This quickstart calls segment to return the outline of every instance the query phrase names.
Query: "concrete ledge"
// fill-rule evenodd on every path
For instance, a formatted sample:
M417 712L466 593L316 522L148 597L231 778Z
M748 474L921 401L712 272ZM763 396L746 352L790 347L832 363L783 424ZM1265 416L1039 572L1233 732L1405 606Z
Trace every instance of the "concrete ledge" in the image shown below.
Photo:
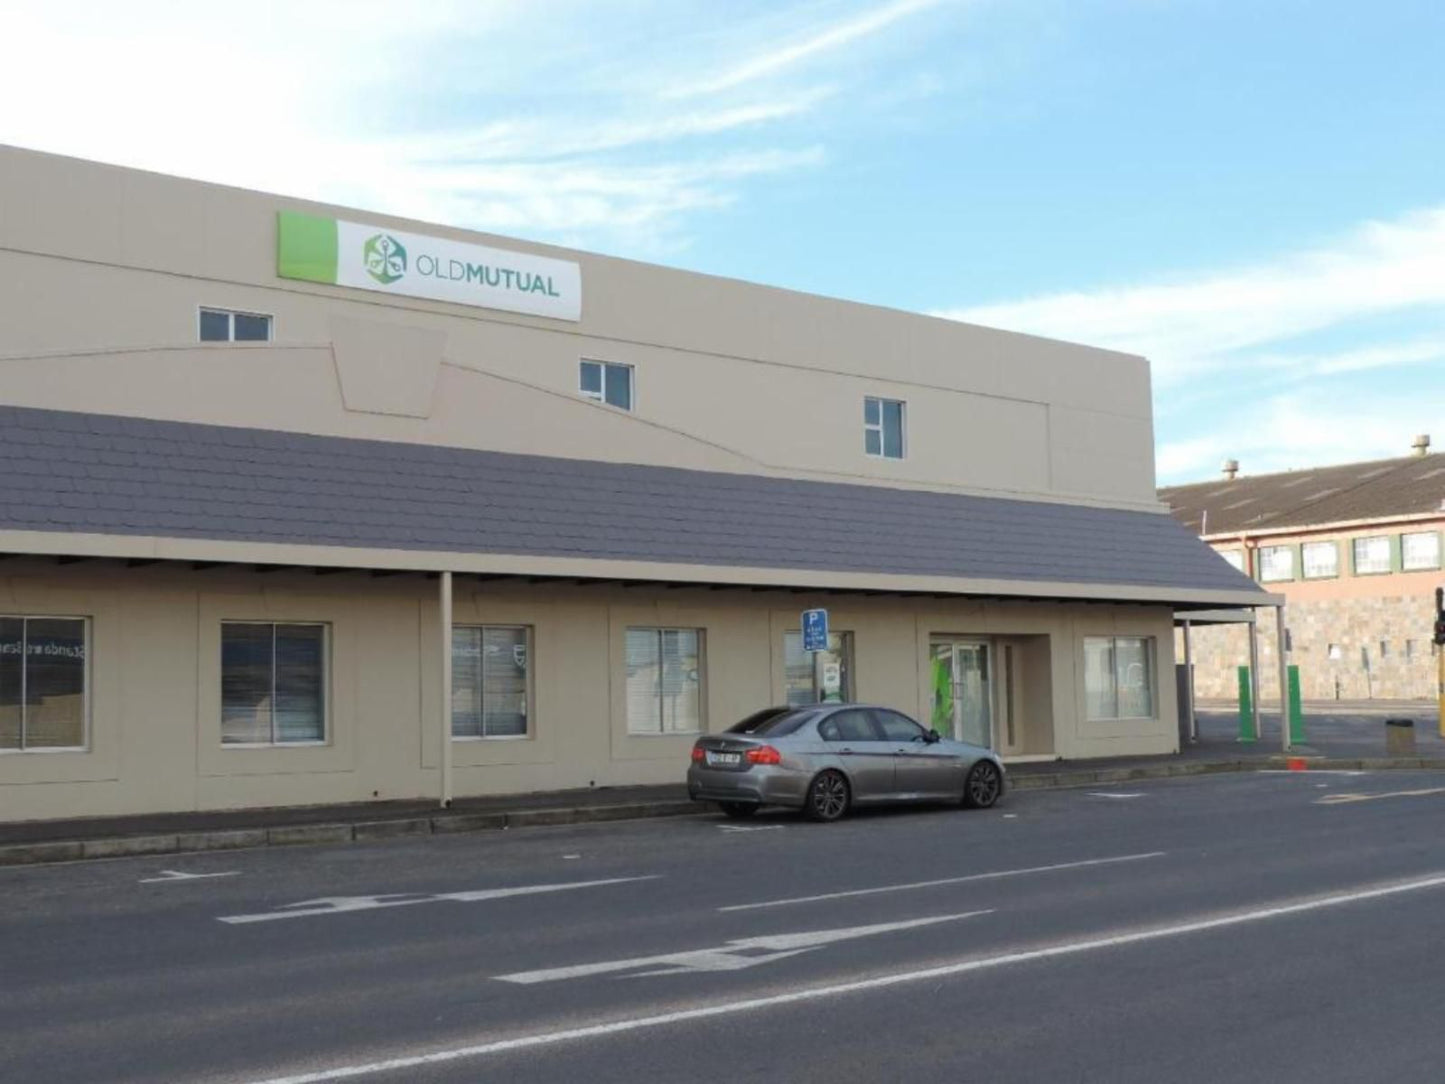
M169 836L125 837L82 841L82 858L97 858L126 857L152 854L173 853L178 850L178 837L174 835Z
M287 825L268 828L222 829L162 835L41 842L0 847L0 866L7 866L279 845L323 845L523 827L554 826L709 813L708 803L669 799L606 805L544 808L480 813L449 813L353 823ZM1281 754L1265 758L1169 763L1123 767L1010 774L1008 790L1023 792L1117 784L1133 781L1283 769L1288 760L1304 760L1304 770L1445 770L1445 758L1405 757L1349 759L1314 756L1294 757Z
M266 844L273 845L323 844L351 842L353 838L353 826L349 824L338 825L299 825L271 828L266 831Z
M449 834L488 830L498 830L507 827L508 814L500 813L441 815L432 818L431 827L434 834Z
M352 826L353 832L352 838L357 841L384 839L413 835L429 835L432 831L432 818L412 818L358 823Z
M262 828L250 829L216 830L203 832L183 833L177 837L179 851L186 852L257 847L267 845L267 830Z
M83 843L79 841L65 841L6 846L0 849L0 866L58 862L78 860L83 857Z

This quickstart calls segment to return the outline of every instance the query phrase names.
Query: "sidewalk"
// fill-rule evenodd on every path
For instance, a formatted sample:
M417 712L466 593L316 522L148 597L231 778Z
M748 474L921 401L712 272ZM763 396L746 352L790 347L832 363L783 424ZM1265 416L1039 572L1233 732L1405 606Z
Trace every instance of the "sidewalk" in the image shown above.
M458 799L447 811L426 799L336 805L0 823L0 866L85 859L300 844L333 844L399 837L708 813L711 807L690 801L682 781L676 784L575 790ZM1198 715L1199 738L1177 754L1078 761L1054 761L1009 765L1011 789L1022 791L1108 784L1152 778L1294 767L1358 769L1445 769L1445 741L1438 732L1434 702L1395 704L1381 710L1379 701L1359 704L1322 704L1331 714L1319 713L1306 706L1305 743L1292 748L1288 764L1280 746L1277 716L1263 716L1264 738L1255 742L1238 742L1238 719L1235 711L1201 710ZM1413 756L1386 757L1384 717L1413 718L1417 750Z

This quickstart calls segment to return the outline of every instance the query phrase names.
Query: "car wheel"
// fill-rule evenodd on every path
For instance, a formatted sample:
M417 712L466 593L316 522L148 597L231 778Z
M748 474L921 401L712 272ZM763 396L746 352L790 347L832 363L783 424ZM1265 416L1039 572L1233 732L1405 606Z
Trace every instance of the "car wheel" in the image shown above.
M963 801L964 807L985 809L991 807L996 803L1002 792L1002 775L997 765L991 760L981 759L970 770L965 781Z
M720 802L719 806L724 815L731 819L745 819L754 816L759 808L756 804L741 802Z
M808 819L819 822L832 822L842 817L849 808L851 797L847 780L838 772L829 770L820 773L809 786L804 812Z

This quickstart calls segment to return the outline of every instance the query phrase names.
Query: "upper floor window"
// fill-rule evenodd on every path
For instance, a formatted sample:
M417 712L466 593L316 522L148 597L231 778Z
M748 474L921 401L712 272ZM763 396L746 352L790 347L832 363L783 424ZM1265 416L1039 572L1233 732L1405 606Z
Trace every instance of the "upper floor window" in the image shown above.
M1306 542L1302 547L1303 576L1307 579L1338 577L1339 549L1335 542Z
M1356 574L1368 574L1387 573L1391 571L1390 539L1384 535L1375 537L1357 538L1353 542L1354 570Z
M1244 571L1244 556L1242 550L1227 550L1217 551L1232 567L1242 572Z
M582 394L592 399L629 411L633 409L633 366L623 364L584 360L580 362L579 387Z
M209 308L201 308L199 319L199 335L202 342L271 341L272 319L270 315Z
M323 744L326 740L327 628L324 624L224 622L221 633L221 741L227 745L290 745Z
M1402 569L1407 570L1431 570L1441 568L1441 554L1440 535L1436 532L1421 532L1402 534Z
M867 455L881 458L902 459L905 454L905 404L901 401L869 397L864 397L865 451Z
M1290 546L1271 546L1260 548L1260 578L1263 583L1294 579L1294 548Z
M0 752L84 748L86 744L88 622L82 618L0 616Z

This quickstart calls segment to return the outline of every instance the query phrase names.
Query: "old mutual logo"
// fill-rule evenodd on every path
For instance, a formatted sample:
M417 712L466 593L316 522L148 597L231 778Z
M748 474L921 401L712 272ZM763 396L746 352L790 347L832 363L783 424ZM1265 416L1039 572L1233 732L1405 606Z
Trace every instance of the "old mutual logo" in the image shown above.
M380 284L390 285L403 277L407 269L407 253L405 247L394 238L385 234L376 234L364 242L363 253L366 270L370 276Z

